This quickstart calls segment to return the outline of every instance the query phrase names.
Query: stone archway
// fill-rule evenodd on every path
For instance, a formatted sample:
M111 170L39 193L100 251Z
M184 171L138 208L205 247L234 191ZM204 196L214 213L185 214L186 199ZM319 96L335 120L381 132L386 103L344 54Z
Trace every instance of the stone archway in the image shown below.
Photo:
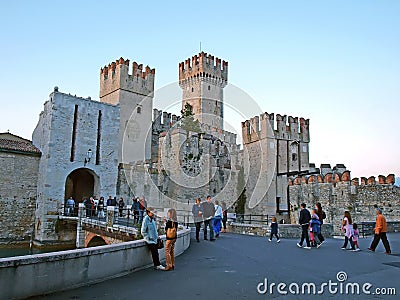
M95 247L100 246L107 245L107 242L101 237L97 235L94 235L87 244L86 247Z
M91 170L86 168L80 168L73 171L67 176L65 186L65 199L72 197L78 203L82 202L82 198L87 198L98 194L99 190L99 179L97 175Z

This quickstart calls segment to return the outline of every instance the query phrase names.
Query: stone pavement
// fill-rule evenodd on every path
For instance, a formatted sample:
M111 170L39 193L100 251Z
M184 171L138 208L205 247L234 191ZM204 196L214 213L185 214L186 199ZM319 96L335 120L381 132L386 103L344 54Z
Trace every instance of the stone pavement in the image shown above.
M398 299L400 292L400 253L400 234L389 234L389 238L394 255L386 255L381 244L375 254L366 250L372 238L360 239L360 246L363 251L353 252L341 250L342 240L330 239L319 249L299 249L296 245L297 240L284 240L278 245L276 241L268 242L266 238L223 233L216 242L202 241L198 243L192 240L190 248L176 260L176 270L171 272L154 271L153 269L142 270L123 277L109 280L105 282L60 293L34 298L38 299L152 299L156 298L179 299L273 299L279 298L298 299ZM315 283L318 291L323 282L341 283L337 278L338 272L346 272L347 280L342 283L358 283L362 289L364 283L371 283L370 295L341 295L340 291L334 295L329 293L328 287L324 287L324 293L320 295L292 295L287 288L292 283L298 283L301 292L302 282ZM279 295L275 286L272 294L259 294L256 286L266 278L268 279L268 286L272 283L286 282L288 295ZM376 288L396 288L397 296L372 295ZM294 290L297 285L291 285Z

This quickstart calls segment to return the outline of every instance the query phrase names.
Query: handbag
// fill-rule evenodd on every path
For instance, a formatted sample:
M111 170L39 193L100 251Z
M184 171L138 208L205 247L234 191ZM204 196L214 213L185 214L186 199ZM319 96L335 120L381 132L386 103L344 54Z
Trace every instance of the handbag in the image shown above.
M164 247L164 243L162 239L160 238L158 238L157 241L157 248L159 249L163 249Z
M177 236L177 230L174 223L172 223L172 228L167 228L166 235L167 239L175 239Z

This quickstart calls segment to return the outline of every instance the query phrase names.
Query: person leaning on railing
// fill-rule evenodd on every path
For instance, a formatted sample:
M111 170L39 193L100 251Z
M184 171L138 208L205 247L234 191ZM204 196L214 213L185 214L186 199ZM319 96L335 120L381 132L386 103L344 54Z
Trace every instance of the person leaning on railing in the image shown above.
M148 247L151 252L153 262L155 270L165 270L165 267L161 265L159 258L158 247L157 242L158 244L158 237L157 224L154 212L154 208L148 207L146 211L147 215L144 217L142 222L141 233Z

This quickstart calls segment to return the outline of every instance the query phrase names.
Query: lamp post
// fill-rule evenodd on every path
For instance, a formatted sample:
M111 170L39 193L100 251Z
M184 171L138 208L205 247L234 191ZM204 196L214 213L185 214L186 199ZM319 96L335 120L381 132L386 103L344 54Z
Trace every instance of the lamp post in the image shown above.
M84 161L84 165L85 167L87 163L89 163L93 155L91 148L90 150L89 148L86 154L86 156Z

